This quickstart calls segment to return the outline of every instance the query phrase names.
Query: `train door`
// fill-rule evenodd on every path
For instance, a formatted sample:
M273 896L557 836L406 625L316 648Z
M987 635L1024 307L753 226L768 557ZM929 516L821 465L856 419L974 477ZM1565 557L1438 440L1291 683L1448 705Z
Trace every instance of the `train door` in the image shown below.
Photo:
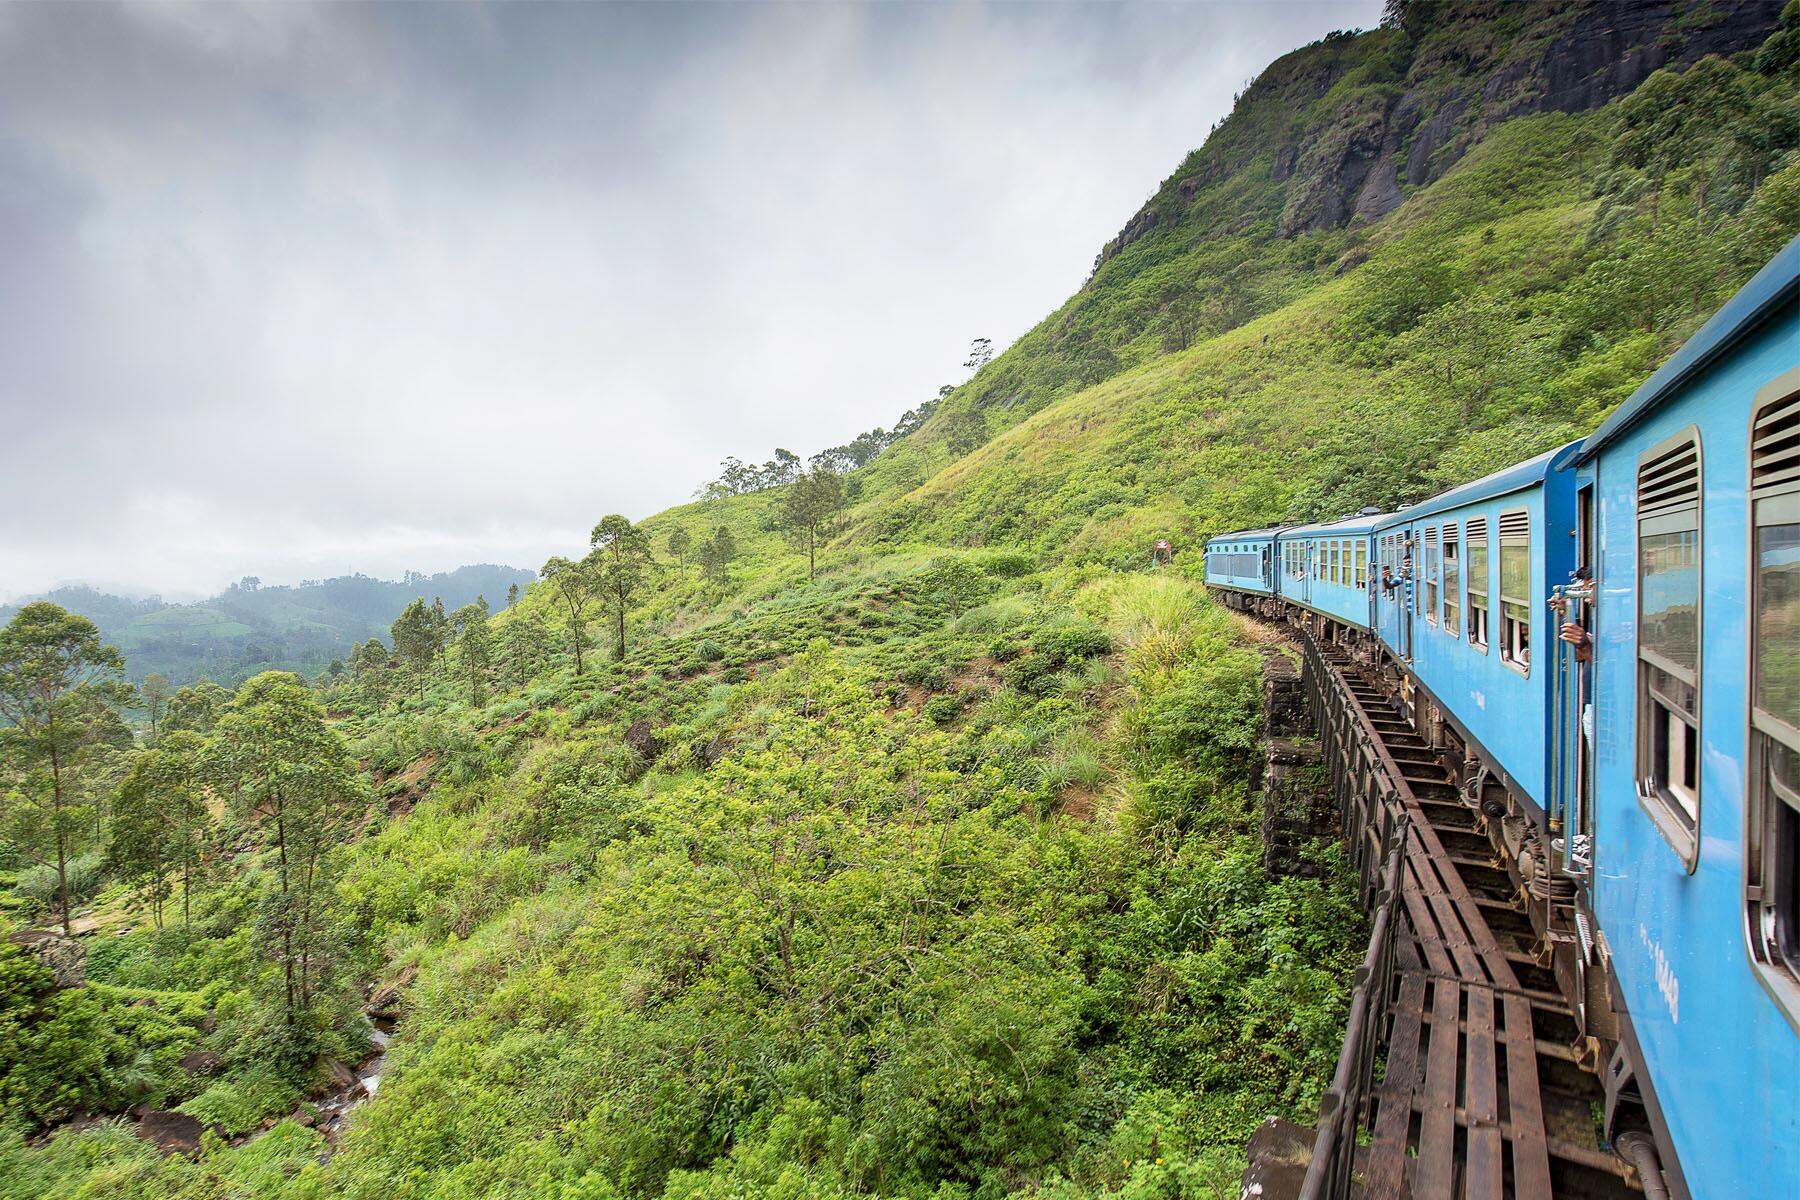
M1417 567L1413 550L1413 536L1409 529L1402 533L1400 566L1396 573L1400 581L1399 595L1401 602L1399 624L1399 646L1401 657L1410 663L1413 657L1413 630L1418 591L1415 576Z
M1303 549L1302 568L1300 583L1300 595L1302 603L1310 604L1312 600L1312 582L1315 571L1317 543L1309 540L1301 543Z
M1563 625L1574 625L1591 640L1595 616L1594 484L1590 479L1578 486L1576 504L1576 568L1569 580L1553 589L1551 605L1553 663L1552 764L1552 819L1560 825L1564 840L1561 866L1578 877L1588 875L1592 860L1593 834L1593 691L1591 650L1579 645L1580 637L1563 637Z

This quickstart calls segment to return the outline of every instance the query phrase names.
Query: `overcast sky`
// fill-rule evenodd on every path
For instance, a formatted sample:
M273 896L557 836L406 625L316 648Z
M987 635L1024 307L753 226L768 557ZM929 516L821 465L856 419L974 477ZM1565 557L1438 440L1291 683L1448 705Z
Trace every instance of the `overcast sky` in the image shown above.
M445 5L0 5L0 597L77 579L175 594L207 593L245 573L280 582L357 570L384 576L489 560L530 567L578 547L603 513L643 516L686 499L726 454L761 461L779 445L805 455L892 419L963 375L959 365L972 336L1009 343L1079 287L1095 255L1268 61L1335 28L1373 25L1379 2L959 7Z

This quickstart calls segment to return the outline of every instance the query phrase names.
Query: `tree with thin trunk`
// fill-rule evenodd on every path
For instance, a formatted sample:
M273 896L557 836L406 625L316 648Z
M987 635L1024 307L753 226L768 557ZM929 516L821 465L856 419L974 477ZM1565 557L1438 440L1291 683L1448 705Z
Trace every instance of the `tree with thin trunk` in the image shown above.
M139 692L143 702L143 708L150 723L151 740L154 741L160 733L160 723L170 696L170 687L168 678L160 673L151 673L145 677L139 687Z
M676 558L679 570L685 570L685 559L692 546L692 537L686 528L677 526L668 533L666 545L669 553Z
M790 539L808 556L809 580L816 579L816 556L818 545L844 504L843 480L838 473L823 466L804 474L790 486L781 506L781 518Z
M297 675L267 671L246 682L221 717L201 761L201 777L220 793L231 796L237 816L258 826L272 869L259 914L258 942L279 973L283 1016L297 1054L309 1055L310 1020L315 1001L327 985L336 955L331 935L328 851L340 840L343 820L365 798L361 777L337 733L327 724L325 711Z
M737 555L735 539L728 527L721 525L716 527L710 538L700 546L697 555L705 579L723 591L730 583L730 565Z
M424 604L422 598L416 598L391 625L391 636L396 656L411 670L417 683L420 699L424 699L428 676L440 653L448 624L447 619L440 621L440 613Z
M137 755L115 802L108 859L113 868L132 882L151 903L154 922L161 929L163 903L172 893L171 873L180 879L183 926L190 924L192 884L209 837L210 825L199 771L204 740L192 732L173 731L156 747Z
M19 786L0 802L15 841L42 865L54 865L58 880L57 905L64 933L71 934L68 868L73 843L90 825L90 813L79 788L80 775L92 750L117 722L112 709L132 702L131 689L120 680L125 662L117 649L103 643L95 623L49 602L27 603L0 632L0 715L10 726L0 731L0 749L20 770Z
M583 674L583 653L585 638L585 627L595 595L594 579L587 563L578 563L557 555L548 560L541 571L542 578L550 582L564 608L577 675Z
M630 605L645 585L655 567L653 552L649 537L621 514L609 514L594 527L591 536L592 553L590 559L602 608L614 619L616 640L615 659L622 660L626 653L626 621Z
M479 705L484 701L493 657L488 608L484 598L478 596L477 601L459 608L450 619L456 631L457 669L470 689L470 703Z

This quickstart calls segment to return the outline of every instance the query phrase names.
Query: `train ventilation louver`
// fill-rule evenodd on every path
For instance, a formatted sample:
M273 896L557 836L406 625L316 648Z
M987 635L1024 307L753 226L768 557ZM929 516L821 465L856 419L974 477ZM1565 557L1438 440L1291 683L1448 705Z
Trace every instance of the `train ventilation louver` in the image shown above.
M1639 518L1677 511L1698 504L1700 492L1699 448L1696 442L1689 438L1640 466L1638 481Z
M1524 512L1501 514L1498 525L1499 535L1502 542L1527 539L1529 535L1529 514Z
M1467 539L1471 546L1476 546L1485 544L1487 536L1487 523L1485 517L1476 517L1469 519L1467 527Z
M1766 408L1757 421L1752 438L1751 465L1751 485L1753 492L1800 483L1800 394Z

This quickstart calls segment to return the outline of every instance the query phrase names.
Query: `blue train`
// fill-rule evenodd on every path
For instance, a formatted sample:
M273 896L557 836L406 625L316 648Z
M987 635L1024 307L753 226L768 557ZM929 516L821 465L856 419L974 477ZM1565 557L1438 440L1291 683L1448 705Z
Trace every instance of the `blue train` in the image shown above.
M1628 1120L1649 1124L1676 1195L1800 1198L1800 239L1794 240L1590 436L1395 513L1366 513L1334 523L1230 533L1207 543L1206 582L1239 606L1296 621L1390 674L1415 724L1464 754L1471 796L1498 789L1526 827L1517 850L1554 878L1574 937L1555 965L1558 982L1605 1055L1608 1137Z

